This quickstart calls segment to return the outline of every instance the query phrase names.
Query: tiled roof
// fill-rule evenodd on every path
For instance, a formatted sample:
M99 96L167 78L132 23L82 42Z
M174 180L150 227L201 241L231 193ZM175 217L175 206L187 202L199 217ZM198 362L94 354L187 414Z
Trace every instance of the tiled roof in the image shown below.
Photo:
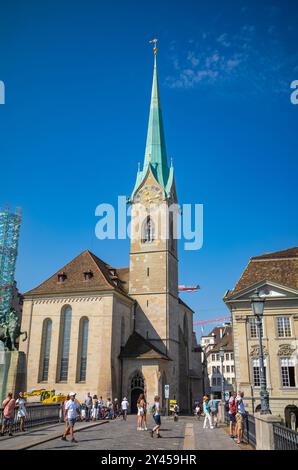
M33 295L54 294L80 292L86 292L104 290L118 291L122 293L126 294L126 290L123 286L121 278L125 274L123 270L118 277L118 270L110 266L88 250L86 250L80 254L41 284L30 291L26 292L25 296ZM84 273L91 273L90 277L86 280ZM59 275L65 278L59 282Z
M210 351L210 353L219 352L219 349L223 347L224 351L233 351L233 341L232 332L229 332L229 334L225 334L216 344Z
M227 298L231 297L234 294L239 291L264 280L275 282L284 286L291 287L297 289L298 287L298 247L294 247L289 249L271 253L264 254L260 256L256 256L251 258L246 268L232 291L228 293Z

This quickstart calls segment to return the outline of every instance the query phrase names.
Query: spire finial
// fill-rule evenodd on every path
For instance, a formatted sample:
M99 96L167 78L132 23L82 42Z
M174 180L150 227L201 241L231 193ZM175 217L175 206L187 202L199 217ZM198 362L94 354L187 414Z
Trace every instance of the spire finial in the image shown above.
M149 41L149 43L153 43L154 44L153 48L154 56L156 56L158 48L157 50L157 44L158 40L157 38L153 38L153 39Z

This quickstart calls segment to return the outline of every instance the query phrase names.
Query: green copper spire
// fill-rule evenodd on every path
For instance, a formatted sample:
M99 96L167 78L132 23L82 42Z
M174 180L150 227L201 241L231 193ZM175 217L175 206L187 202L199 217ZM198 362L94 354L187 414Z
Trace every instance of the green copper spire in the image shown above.
M138 171L135 187L131 197L132 200L136 191L146 176L149 168L150 168L156 180L163 188L167 197L172 185L171 183L173 176L173 168L168 166L165 141L159 93L156 59L157 50L156 45L156 39L151 42L155 42L154 53L154 65L152 89L150 107L146 144L144 162L142 170Z

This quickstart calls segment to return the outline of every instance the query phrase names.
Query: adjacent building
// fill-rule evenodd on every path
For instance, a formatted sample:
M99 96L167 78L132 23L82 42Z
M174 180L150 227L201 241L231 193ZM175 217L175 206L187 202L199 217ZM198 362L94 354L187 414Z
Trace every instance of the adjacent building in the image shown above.
M298 322L298 246L289 249L252 257L240 278L233 289L225 294L224 300L232 315L236 379L237 389L243 390L251 413L260 409L260 401L259 397L260 387L259 352L256 321L252 313L250 303L251 297L256 291L266 299L265 304L262 331L262 339L264 351L267 387L270 397L270 408L273 413L288 421L290 416L296 416L296 428L298 423L298 391L297 358Z
M233 343L232 328L228 323L214 328L209 335L201 337L201 344L203 352L203 368L207 379L207 387L205 382L205 393L213 394L215 398L221 398L222 388L222 380L223 382L223 390L229 394L234 390L235 384L235 373L234 356ZM223 350L223 355L221 359L220 350Z
M171 204L177 203L173 165L168 166L160 104L156 60L155 55L152 91L144 162L143 168L138 171L134 188L130 197L132 224L129 267L120 269L110 265L87 250L61 268L47 280L24 295L22 330L28 331L28 341L19 345L27 358L27 389L52 388L65 393L74 390L81 399L88 391L106 397L127 397L134 411L139 394L145 392L149 403L153 401L155 393L164 398L165 385L169 385L170 397L179 401L181 410L189 410L196 398L202 394L200 353L193 330L193 310L178 297L178 260L177 241L174 235L173 213L168 210ZM163 236L165 227L169 236Z

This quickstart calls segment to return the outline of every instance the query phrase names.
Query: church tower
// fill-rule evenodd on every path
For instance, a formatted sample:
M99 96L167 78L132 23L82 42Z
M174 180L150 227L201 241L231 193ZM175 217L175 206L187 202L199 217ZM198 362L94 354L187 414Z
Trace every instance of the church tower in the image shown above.
M131 221L130 270L129 293L137 302L135 317L135 330L163 350L167 355L171 356L171 344L178 340L177 336L178 276L177 241L174 235L175 229L175 214L177 199L175 188L173 165L168 166L159 92L156 57L157 50L155 46L154 51L154 68L149 118L144 161L142 169L139 167L134 189L130 198L131 208Z

